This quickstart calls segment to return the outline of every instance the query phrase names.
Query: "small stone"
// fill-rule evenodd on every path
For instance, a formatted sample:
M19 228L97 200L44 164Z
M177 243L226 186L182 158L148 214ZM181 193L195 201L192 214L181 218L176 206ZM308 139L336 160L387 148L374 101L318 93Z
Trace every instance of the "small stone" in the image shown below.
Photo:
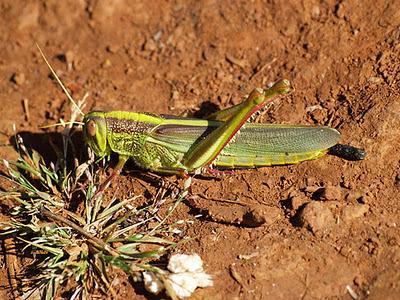
M364 284L365 280L359 275L357 275L354 279L354 284L360 287Z
M72 64L74 62L75 56L73 52L74 51L69 50L63 55L65 55L65 59L67 64Z
M107 68L111 66L112 64L110 60L108 59L107 59L100 65L104 68Z
M343 18L345 17L345 8L343 4L344 3L341 3L337 5L336 10L336 15L337 17L342 19Z
M20 13L16 20L17 22L17 28L22 31L23 30L30 27L34 27L38 26L38 24L40 13L40 6L39 2L34 1L31 3L25 3L22 10L20 10Z
M16 72L18 73L14 73L11 78L11 81L15 83L15 84L19 86L23 85L26 79L24 73L20 72Z
M133 73L133 69L131 67L127 67L125 70L125 74L128 75L132 74Z
M191 88L191 92L195 95L197 96L200 95L200 90L196 88L193 88L192 90Z
M363 217L369 210L369 205L365 204L351 204L344 207L341 214L341 218L343 221L348 222L353 220L357 218Z
M307 193L314 193L321 189L321 187L316 185L310 185L308 186L303 190Z
M106 47L106 51L108 51L110 53L116 53L119 49L119 47L115 45L109 45Z
M252 221L253 227L261 226L262 224L269 225L270 225L277 222L282 216L282 212L280 208L276 207L256 207L249 211L253 215Z
M177 253L172 255L171 256L168 263L168 270L174 273L187 272L202 272L203 270L203 263L199 255L197 254L192 254L190 255L186 254L181 254Z
M400 185L400 174L397 174L395 178L395 184L399 189Z
M358 202L362 201L363 196L364 198L365 193L361 191L357 190L355 191L349 191L347 195L346 196L346 200L349 202L354 202L358 201Z
M152 52L157 50L157 46L156 42L152 39L147 39L143 46L143 48L144 50Z
M382 78L373 76L368 78L368 82L369 82L373 84L378 84L382 82L383 80Z
M161 38L163 34L163 32L164 31L160 30L154 34L153 39L158 42Z
M290 22L287 26L283 28L282 33L286 36L291 36L296 33L297 27L295 22Z
M335 219L332 213L327 204L322 202L313 201L306 204L304 208L299 215L299 219L301 226L307 228L316 235L324 235L331 230L335 223Z
M325 186L327 187L322 188L320 198L329 201L338 200L342 200L343 198L343 193L341 188L339 187L334 186L330 185Z
M311 11L311 15L312 19L317 20L319 19L321 12L319 6L314 6Z
M310 201L309 200L308 198L297 195L297 196L292 197L290 201L292 209L295 210L296 210L306 203Z
M164 288L164 286L160 279L152 272L146 271L145 271L142 273L144 286L147 291L151 293L156 295L160 293Z
M179 94L180 96L179 91L175 90L174 90L171 95L171 99L174 100L178 100L179 98Z
M314 121L319 124L324 123L325 120L327 116L327 114L326 110L320 109L316 109L314 110L309 112L309 114L313 120Z
M265 211L260 209L261 208L252 208L254 209L250 209L243 214L242 219L239 223L241 225L249 227L258 227L266 223L266 218L264 215Z
M221 80L224 79L225 75L225 72L224 71L220 69L221 70L218 70L216 74L216 78Z

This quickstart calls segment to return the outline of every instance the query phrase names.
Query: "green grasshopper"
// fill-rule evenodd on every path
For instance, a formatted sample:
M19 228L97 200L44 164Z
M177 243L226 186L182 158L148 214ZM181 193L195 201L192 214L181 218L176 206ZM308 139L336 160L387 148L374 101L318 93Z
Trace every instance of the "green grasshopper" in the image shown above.
M337 130L326 126L317 126L258 124L249 122L255 114L264 108L276 96L290 93L293 89L288 80L280 80L266 90L254 89L242 103L212 114L206 119L199 119L121 111L114 111L108 112L96 111L85 114L83 121L83 134L86 142L96 155L101 158L108 156L112 153L117 153L120 158L113 174L118 174L127 160L131 158L142 168L165 174L178 174L188 178L190 174L199 174L202 170L214 167L226 169L264 167L264 166L294 164L304 161L318 158L326 154L331 147L337 144L340 134ZM39 47L39 49L53 74L72 102L77 106L49 64Z
M293 164L303 161L317 158L325 154L329 148L336 144L340 136L339 132L333 128L322 126L301 126L246 123L250 118L267 104L274 96L289 93L292 89L289 80L280 80L267 90L254 89L245 101L240 104L213 114L205 120L141 113L119 111L103 112L91 112L85 115L83 122L83 133L86 142L98 157L104 157L109 155L113 152L119 155L118 169L122 167L130 157L142 168L165 174L188 174L197 173L211 165L225 169L263 167L272 165Z

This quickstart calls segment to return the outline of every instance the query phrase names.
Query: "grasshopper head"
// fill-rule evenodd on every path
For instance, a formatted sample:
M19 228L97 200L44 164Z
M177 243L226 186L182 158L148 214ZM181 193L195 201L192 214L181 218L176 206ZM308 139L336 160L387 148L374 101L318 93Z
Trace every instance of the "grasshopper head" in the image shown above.
M85 141L93 151L96 156L103 157L109 154L109 149L107 141L107 132L106 121L104 115L104 113L100 112L91 112L86 114L83 121L84 125L83 126L83 133Z

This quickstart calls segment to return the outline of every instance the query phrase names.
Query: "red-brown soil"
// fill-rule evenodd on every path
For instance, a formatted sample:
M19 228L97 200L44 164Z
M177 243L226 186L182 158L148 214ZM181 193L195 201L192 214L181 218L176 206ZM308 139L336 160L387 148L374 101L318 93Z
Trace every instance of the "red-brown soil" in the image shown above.
M214 107L220 109L236 104L255 87L264 87L280 78L288 78L297 89L290 96L279 99L269 111L260 117L261 122L332 125L342 133L342 142L366 149L366 160L353 162L330 156L296 165L236 171L233 175L194 179L193 193L197 198L180 206L174 219L189 219L199 212L205 215L186 228L182 235L193 238L181 247L180 251L197 253L204 259L206 272L214 275L215 287L196 291L192 299L351 299L356 295L361 299L396 299L400 293L400 128L400 1L272 1L128 1L124 0L16 1L2 0L0 26L0 144L8 145L14 123L18 131L46 134L37 126L57 122L60 117L68 119L69 103L59 87L48 76L49 72L34 44L39 43L75 98L80 99L86 91L90 93L86 111L96 108L172 114L180 115ZM134 176L124 173L118 180L119 193L127 192L140 193L144 189ZM242 223L245 213L262 214L264 225L249 228ZM130 283L119 289L120 297L145 299ZM16 154L12 147L2 146L0 150L0 158L14 159ZM7 266L4 261L0 276L1 286L8 287ZM11 295L5 287L0 298L5 299ZM29 105L29 117L24 111L23 100ZM220 198L238 203L220 202Z

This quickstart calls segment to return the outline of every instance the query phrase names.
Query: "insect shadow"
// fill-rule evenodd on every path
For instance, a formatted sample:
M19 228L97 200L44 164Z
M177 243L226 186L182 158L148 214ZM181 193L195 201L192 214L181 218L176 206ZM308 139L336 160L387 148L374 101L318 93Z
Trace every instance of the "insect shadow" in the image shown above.
M196 111L192 113L190 117L203 119L212 114L220 110L220 109L216 104L211 102L212 101L206 101L201 103L200 108Z
M45 164L56 163L58 159L63 158L64 160L63 149L64 148L63 141L63 134L59 132L41 133L35 133L26 131L22 131L10 137L9 141L16 151L18 151L20 147L18 140L21 139L23 144L29 152L33 150L40 154ZM84 162L88 157L86 152L80 150L85 148L81 131L73 131L69 138L68 138L65 161L67 168L72 168L75 159L80 163Z

